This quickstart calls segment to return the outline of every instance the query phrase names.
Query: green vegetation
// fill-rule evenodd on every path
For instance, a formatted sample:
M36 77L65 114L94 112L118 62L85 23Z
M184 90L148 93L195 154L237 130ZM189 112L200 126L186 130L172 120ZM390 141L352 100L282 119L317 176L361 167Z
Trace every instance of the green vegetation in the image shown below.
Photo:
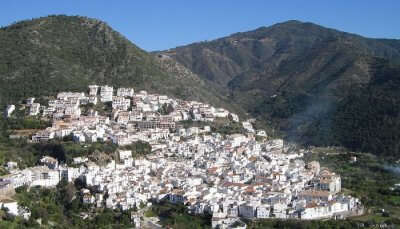
M159 113L162 115L167 115L173 112L174 110L173 106L170 104L163 104L159 110Z
M73 157L82 156L88 156L95 152L104 152L110 154L116 151L117 147L115 144L104 142L106 143L100 142L88 144L78 144L71 141L71 139L65 138L63 139L67 141L54 140L44 143L32 144L34 143L28 143L26 139L9 139L8 135L11 130L4 128L0 130L0 164L3 164L8 161L16 161L19 165L22 168L34 166L40 158L46 155L56 158L62 162L70 163Z
M193 216L188 214L185 206L181 205L175 205L165 202L158 204L154 204L150 209L148 214L155 215L159 216L161 220L161 224L166 227L171 227L175 229L198 228L211 228L211 217L207 215L208 216Z
M15 134L15 130L28 131L30 134L32 130L36 130L44 128L50 126L49 122L36 119L32 118L27 119L19 118L5 119L0 117L0 165L4 165L5 162L11 161L15 161L19 162L19 166L23 168L25 167L34 165L37 161L40 156L43 155L42 148L38 145L28 144L26 138L14 139L9 138L10 134ZM0 171L0 175L6 174L6 171L1 168Z
M157 215L152 209L148 209L150 210L147 210L144 214L145 217L156 217Z
M36 163L38 158L41 153L34 149L34 145L27 143L26 139L9 139L9 134L10 130L7 127L7 123L4 119L0 118L0 123L2 128L0 128L0 164L2 165L8 161L15 161L19 162L19 166L24 167L31 166Z
M63 181L54 189L34 187L29 190L25 187L16 189L17 193L14 198L22 205L28 207L32 213L30 220L25 220L20 217L15 217L8 214L4 211L0 209L0 228L112 228L132 228L129 212L115 211L108 209L93 209L86 205L82 204L78 192L82 185L78 182L74 185ZM72 141L72 137L68 136L62 140L54 140L44 143L36 143L38 144L27 143L26 139L9 139L9 135L14 129L37 128L43 128L49 123L34 119L23 120L25 119L7 119L0 118L0 164L2 165L8 161L18 161L19 167L23 168L36 165L39 159L43 156L47 155L56 158L61 162L71 163L73 158L79 156L83 156L88 157L97 162L102 163L107 158L114 157L117 149L117 145L107 142L99 142L88 144L78 144ZM139 141L123 148L133 152L133 156L145 155L151 152L151 146L147 143ZM86 214L89 218L83 219L81 214ZM6 171L1 170L0 175L6 174Z
M87 18L59 15L24 21L0 29L0 62L0 107L33 95L40 100L47 100L43 96L53 95L62 90L87 91L87 85L93 83L117 86L134 86L136 90L144 89L154 92L203 101L216 105L220 105L243 114L245 110L262 122L270 136L284 136L288 139L308 145L342 145L354 150L394 156L399 154L398 110L400 101L396 90L400 85L398 78L400 53L398 40L369 39L321 27L317 25L292 21L258 29L209 42L203 42L177 48L164 54L150 55L132 44L101 21ZM106 103L92 108L103 111ZM161 113L166 114L172 110L163 106ZM13 125L23 126L32 124L18 122ZM221 132L229 135L230 131L221 127ZM195 74L185 68L191 69Z
M78 156L88 157L100 163L103 159L110 159L115 156L114 152L118 149L118 146L110 142L80 143L73 142L71 136L67 136L60 140L56 139L43 143L28 143L26 138L16 139L10 139L9 134L14 132L15 128L27 128L31 129L38 128L43 128L47 126L48 122L32 119L23 120L25 119L12 120L0 118L0 165L4 165L7 161L17 161L20 168L30 167L36 165L39 159L44 156L51 156L64 163L71 164L74 157L80 157ZM149 154L151 151L151 146L145 142L138 141L121 149L132 150L133 157ZM0 170L0 175L7 172L3 170Z
M137 90L145 90L177 97L205 101L218 105L230 105L229 100L211 91L206 83L185 69L180 69L177 73L173 64L166 66L152 55L140 49L102 21L85 17L58 15L52 15L47 17L22 21L0 29L0 81L0 108L7 104L15 103L32 96L40 99L44 96L52 96L61 91L86 91L89 84L107 84L116 87L133 87Z
M282 229L310 229L319 228L334 229L339 228L343 229L364 228L378 228L387 226L393 224L386 224L382 223L380 224L373 222L366 222L350 220L330 220L320 221L314 220L310 221L288 220L263 220L255 222L249 222L248 229L259 229L263 228L267 229L271 228Z
M149 143L141 141L137 141L129 145L121 147L121 149L126 150L131 150L132 152L132 157L134 157L134 158L139 156L143 156L151 153L151 146Z
M205 80L212 82L219 93L227 94L232 102L239 105L262 122L270 135L283 136L289 140L308 145L326 146L331 145L342 145L358 151L395 156L399 156L399 97L398 90L400 83L398 79L400 66L395 64L400 60L399 40L371 39L326 28L310 23L304 23L297 21L289 21L268 27L262 27L252 31L240 33L208 42L201 42L179 47L162 53L170 56Z
M373 152L380 155L394 157L399 157L400 151L400 92L398 89L400 85L400 67L392 65L386 61L380 60L376 65L374 71L375 75L370 81L369 86L354 88L353 93L341 102L333 117L334 122L333 132L337 137L339 143L353 150L366 152Z
M309 221L293 220L284 220L274 219L250 221L244 220L250 229L267 228L275 228L279 229L284 228L310 229L319 228L340 228L344 229L349 228L370 228L389 227L400 224L400 219L390 217L382 217L381 219L373 218L363 219L359 218L342 220L313 220ZM194 216L187 213L185 206L179 205L175 205L164 202L153 205L150 209L146 211L145 216L148 217L158 216L160 218L162 226L169 226L173 228L211 228L210 221L211 223L211 216L207 215L202 216L200 215Z
M211 131L217 133L219 133L223 135L240 134L242 134L247 133L241 124L242 123L238 123L230 122L232 123L221 125L212 125L211 127Z
M249 228L352 228L364 226L375 228L382 223L400 225L400 192L391 189L395 183L400 183L399 177L390 168L386 157L398 159L400 152L400 92L400 68L397 64L400 57L399 41L369 39L320 27L312 24L293 21L244 33L235 34L227 38L180 47L167 54L174 58L165 58L161 55L153 56L138 48L101 21L93 19L60 15L19 22L0 29L0 108L31 96L37 97L40 102L60 91L86 91L89 84L108 84L116 87L131 86L153 92L206 102L240 112L244 109L260 120L261 127L276 136L283 134L287 139L309 145L325 146L329 145L344 146L354 151L371 152L385 158L363 153L329 152L320 152L307 155L307 160L317 160L341 175L344 192L359 197L369 210L367 215L343 221L291 221L271 220L250 222ZM72 198L78 190L74 185L63 182L56 189L22 188L17 191L16 199L32 210L32 218L28 221L8 215L4 210L0 210L0 228L53 228L99 228L130 228L129 213L104 209L93 209ZM11 119L0 118L0 165L10 160L17 161L21 168L35 165L40 157L49 155L69 164L75 156L86 156L95 158L114 157L117 146L108 142L77 144L67 137L61 141L53 141L41 144L29 144L23 139L9 139L10 134L23 130L31 129L36 130L48 127L51 123L35 118L24 118L25 110L17 108ZM163 224L179 228L210 228L210 216L192 216L186 213L184 206L164 203L152 206L146 215L159 215ZM212 123L186 121L180 123L187 127L209 125L213 131L225 135L245 132L241 124L220 119ZM142 156L151 152L150 144L138 142L122 148L132 151L133 156ZM110 103L82 106L84 113L93 108L103 114L111 111ZM166 114L172 112L171 106L162 106L159 113ZM79 215L84 212L89 214L89 218L84 220ZM350 162L350 155L358 157L357 162ZM190 68L196 75L185 68ZM0 175L7 172L1 170Z
M42 120L36 117L29 117L24 115L26 114L22 113L22 114L19 112L15 112L11 118L4 118L2 115L0 118L0 127L2 130L6 130L10 131L14 130L35 129L44 129L51 126L51 122L44 120Z
M116 151L117 147L116 145L109 143L105 143L79 144L72 142L51 141L44 143L27 143L26 139L16 140L7 139L6 141L0 141L0 164L3 164L8 161L16 161L22 169L23 168L33 166L37 163L40 158L44 156L52 156L62 162L69 164L71 163L74 157L83 156L89 156L97 152L106 153L111 156Z
M56 188L50 189L32 187L29 191L24 187L17 189L16 198L21 205L31 209L31 217L28 221L18 217L3 217L3 220L0 220L0 228L94 228L132 228L133 226L130 222L130 213L117 210L115 211L108 209L97 209L94 211L88 211L89 207L83 204L79 198L74 198L78 191L74 185L63 181ZM81 213L88 214L88 218L84 219L80 216Z
M391 222L400 223L400 206L398 200L400 192L392 189L396 183L400 183L400 177L398 173L395 173L391 166L397 166L394 164L390 164L388 161L371 154L361 153L356 153L338 152L337 149L332 149L330 153L328 148L318 148L313 150L314 153L306 155L306 161L318 160L322 166L327 167L341 175L342 183L342 188L344 192L360 199L364 205L368 208L368 212L366 216L355 218L358 220L380 222ZM356 155L357 161L352 163L350 159ZM387 216L382 216L381 209L385 209Z
M209 122L203 122L190 120L186 120L184 121L180 121L179 124L183 126L183 128L197 127L202 128L205 126L209 126L213 123Z
M321 166L330 168L335 172L341 175L342 181L343 192L360 198L367 208L367 212L364 216L354 217L344 220L314 220L310 221L288 220L282 220L274 219L268 220L246 221L248 228L297 228L301 229L310 228L379 228L386 227L390 228L396 225L400 225L400 191L392 190L395 183L400 183L400 179L399 175L395 173L388 162L374 155L365 153L349 153L343 148L332 148L313 148L311 153L306 154L305 158L306 162L314 160L320 161ZM191 216L186 213L184 206L161 203L152 206L147 214L159 216L163 225L169 225L175 228L185 228L184 225L191 225L190 228L202 228L207 226L202 220L208 219L206 216ZM356 163L350 160L354 155L357 159ZM384 214L380 211L385 208Z
M51 122L33 118L18 118L16 119L12 118L10 119L6 119L8 120L4 123L6 126L2 128L4 128L16 130L31 129L44 129L51 126Z

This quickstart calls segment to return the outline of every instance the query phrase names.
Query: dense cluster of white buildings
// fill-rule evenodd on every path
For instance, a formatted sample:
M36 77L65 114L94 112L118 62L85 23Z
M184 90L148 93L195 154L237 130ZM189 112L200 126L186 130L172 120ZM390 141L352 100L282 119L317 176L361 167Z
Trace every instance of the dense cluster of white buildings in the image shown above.
M99 166L85 158L77 158L73 161L81 165L73 168L58 164L57 160L47 157L42 159L39 166L22 170L10 169L10 174L1 178L2 182L8 182L15 188L23 185L53 187L63 178L68 180L81 179L86 185L88 189L81 190L82 202L98 207L117 208L126 210L146 204L150 201L167 201L185 204L190 212L194 214L211 213L213 227L226 228L238 222L239 218L256 219L277 218L316 219L347 216L355 213L359 209L360 203L358 199L341 194L341 177L320 166L318 162L314 161L307 164L302 160L303 151L289 151L280 139L261 142L255 141L255 135L266 136L265 131L255 130L250 122L242 122L248 133L223 136L212 132L209 126L184 128L176 124L183 120L206 121L212 122L217 118L229 118L233 121L240 122L238 116L226 110L198 102L177 100L161 95L147 94L144 90L136 94L132 88L118 88L115 97L113 87L90 85L89 94L65 92L57 94L57 99L50 100L48 106L41 108L41 115L53 118L53 126L32 136L32 141L37 142L70 135L78 142L90 142L110 140L119 145L126 145L139 140L149 142L152 147L152 154L139 158L133 158L131 151L118 150L118 160L113 160L105 166ZM92 110L87 116L81 114L80 105L98 101L111 103L113 110L110 116L103 116ZM158 113L162 107L167 105L173 107L173 111L165 116ZM30 101L31 108L35 101Z
M133 88L118 88L115 95L113 87L104 86L90 85L88 94L83 93L65 92L58 93L57 98L49 100L47 107L38 103L34 103L35 98L29 98L26 103L29 108L29 115L41 115L53 120L53 125L46 129L38 132L32 136L32 141L35 142L47 141L54 138L62 138L69 135L73 135L73 139L78 142L91 142L111 140L116 144L121 145L127 145L139 140L149 142L153 142L162 138L166 139L169 134L177 128L176 122L187 120L212 122L217 118L231 118L234 122L239 122L238 116L222 108L216 108L207 104L194 101L186 101L170 98L164 95L149 94L145 91L134 92ZM112 111L110 116L99 115L97 111L91 110L88 114L82 115L82 105L91 104L96 105L100 101L106 103L111 103ZM159 112L164 107L171 107L174 111L164 115Z

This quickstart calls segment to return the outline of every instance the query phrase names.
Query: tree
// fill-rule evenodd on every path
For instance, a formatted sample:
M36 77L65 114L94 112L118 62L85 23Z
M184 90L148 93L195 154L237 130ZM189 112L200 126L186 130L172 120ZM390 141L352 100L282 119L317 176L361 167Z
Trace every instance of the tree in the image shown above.
M174 109L172 105L173 104L170 104L164 103L159 110L160 114L163 115L168 115L174 111Z

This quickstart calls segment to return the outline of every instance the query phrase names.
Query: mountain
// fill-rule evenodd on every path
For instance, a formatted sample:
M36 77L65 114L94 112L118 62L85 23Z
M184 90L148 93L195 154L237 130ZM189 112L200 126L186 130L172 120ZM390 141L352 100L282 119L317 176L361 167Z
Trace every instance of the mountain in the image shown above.
M262 127L268 130L276 130L289 140L309 145L341 145L356 150L368 151L388 155L399 155L400 125L400 79L400 41L392 39L371 39L323 27L315 24L291 21L236 34L208 42L201 42L161 52L148 53L133 44L102 21L78 16L56 15L18 22L0 29L0 106L17 102L29 96L40 97L67 90L84 91L89 84L107 84L115 86L131 86L138 90L143 89L180 98L198 100L233 110L243 115L247 112L258 120Z
M79 91L86 91L89 84L109 84L117 87L124 86L131 86L138 90L143 89L153 92L165 94L181 98L206 101L216 105L235 109L226 98L212 91L206 82L172 59L155 57L136 46L103 22L95 19L77 16L54 15L31 20L22 21L0 29L0 105L14 103L30 96L39 97L45 95L53 95L57 92L66 90ZM174 74L179 70L180 74Z
M400 137L399 125L400 105L400 97L396 91L400 86L398 70L400 61L400 40L372 39L323 27L312 23L305 23L298 21L289 21L268 27L262 27L252 31L239 33L212 41L196 43L179 47L166 51L158 52L174 59L206 81L210 82L219 93L229 98L265 124L278 130L288 139L306 144L319 145L343 145L354 149L399 156L398 141Z

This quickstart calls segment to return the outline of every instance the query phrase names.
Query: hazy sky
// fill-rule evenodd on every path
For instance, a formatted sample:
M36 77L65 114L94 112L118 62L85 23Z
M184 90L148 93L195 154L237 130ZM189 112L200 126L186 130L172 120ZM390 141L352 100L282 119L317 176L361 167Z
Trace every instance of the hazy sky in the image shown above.
M51 14L81 15L103 20L140 47L149 51L166 49L198 41L210 40L234 33L255 29L261 26L266 26L292 19L316 23L325 26L370 37L389 38L400 39L400 0L312 0L224 0L113 0L4 0L0 8L0 26L6 26L16 21L44 16Z

